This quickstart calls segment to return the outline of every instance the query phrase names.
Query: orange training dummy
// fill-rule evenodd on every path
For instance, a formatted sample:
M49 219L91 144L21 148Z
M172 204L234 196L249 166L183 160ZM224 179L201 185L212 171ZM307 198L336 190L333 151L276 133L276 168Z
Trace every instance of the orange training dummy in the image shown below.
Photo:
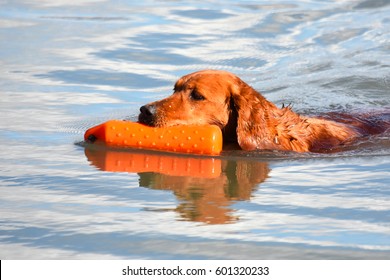
M222 149L222 133L218 126L214 125L200 126L188 125L190 126L176 126L160 128L147 126L142 124L128 121L115 120L111 120L91 128L86 131L84 137L85 141L90 143L101 142L111 146L151 149L156 150L162 150L174 152L212 155L216 155L220 153Z

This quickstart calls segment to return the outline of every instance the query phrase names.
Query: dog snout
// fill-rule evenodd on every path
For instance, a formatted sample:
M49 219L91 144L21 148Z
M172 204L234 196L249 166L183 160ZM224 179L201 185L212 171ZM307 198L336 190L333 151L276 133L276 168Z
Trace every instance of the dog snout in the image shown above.
M138 118L139 120L139 122L149 125L153 125L154 117L156 111L156 107L154 105L148 104L141 107L140 108L140 114Z
M146 116L153 116L155 113L155 106L153 105L145 105L140 108L141 113L145 115Z

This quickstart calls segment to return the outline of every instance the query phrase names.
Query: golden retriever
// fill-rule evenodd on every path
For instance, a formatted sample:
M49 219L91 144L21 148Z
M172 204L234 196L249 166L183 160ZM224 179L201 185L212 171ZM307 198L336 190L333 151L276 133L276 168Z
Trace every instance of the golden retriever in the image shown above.
M225 142L236 142L244 150L266 149L277 150L284 150L300 152L325 152L346 144L360 137L374 133L384 132L385 128L378 127L375 123L361 119L346 117L342 114L324 117L309 117L300 115L292 111L290 106L279 108L274 104L267 100L259 93L235 75L229 72L217 70L203 70L184 76L177 81L174 87L174 93L167 98L145 105L140 108L139 122L152 126L163 127L178 125L195 125L215 124L221 128Z

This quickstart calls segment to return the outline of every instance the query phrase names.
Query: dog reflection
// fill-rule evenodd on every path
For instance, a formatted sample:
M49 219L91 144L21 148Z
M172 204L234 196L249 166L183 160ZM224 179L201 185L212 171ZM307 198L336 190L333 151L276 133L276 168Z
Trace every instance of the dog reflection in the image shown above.
M156 173L140 173L140 186L162 190L169 190L173 192L180 202L176 210L184 220L196 221L211 224L220 224L233 222L237 219L234 215L233 210L229 207L236 201L249 200L254 190L267 178L269 171L268 164L261 162L239 161L222 161L222 171L219 177L213 178L203 178L183 176L174 176Z
M99 169L104 171L137 173L140 177L140 186L155 189L172 191L180 202L175 211L179 213L183 220L202 222L210 224L216 224L231 223L238 219L234 214L231 206L235 201L249 200L253 192L268 176L269 171L268 164L263 162L240 160L226 160L218 158L181 156L153 153L134 152L92 148L87 146L85 152L88 161Z

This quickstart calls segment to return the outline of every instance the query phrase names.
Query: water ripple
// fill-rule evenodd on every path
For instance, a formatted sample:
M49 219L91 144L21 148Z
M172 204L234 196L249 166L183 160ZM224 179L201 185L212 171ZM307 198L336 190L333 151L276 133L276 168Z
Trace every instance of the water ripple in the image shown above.
M226 151L221 156L212 158L213 178L165 172L160 169L152 170L150 161L157 158L161 164L183 162L204 165L204 158L136 150L116 151L109 150L89 151L86 146L73 144L81 141L87 128L111 118L135 120L142 104L169 95L177 78L190 72L207 68L232 71L278 105L291 103L298 113L320 114L332 111L363 112L379 111L390 107L389 98L389 2L381 0L338 1L252 2L233 1L219 2L150 1L135 3L120 1L115 4L105 0L45 1L12 1L2 5L0 28L2 47L0 53L1 76L0 129L1 150L0 175L0 255L1 259L40 258L79 258L220 259L229 258L252 259L329 259L389 259L389 163L390 145L388 133L361 141L346 149L327 155L310 153L302 154L268 151Z

